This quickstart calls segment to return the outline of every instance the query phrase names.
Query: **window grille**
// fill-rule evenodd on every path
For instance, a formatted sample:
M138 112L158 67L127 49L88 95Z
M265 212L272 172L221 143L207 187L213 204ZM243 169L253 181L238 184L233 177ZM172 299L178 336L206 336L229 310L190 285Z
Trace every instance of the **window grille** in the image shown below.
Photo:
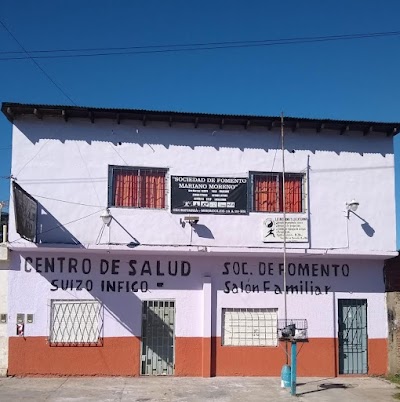
M278 342L277 333L277 308L224 308L222 311L222 344L226 346L277 346Z
M53 346L100 346L102 341L103 321L103 306L100 302L91 300L52 300L51 305L50 334L50 344Z
M121 207L144 208L164 209L166 205L166 169L151 168L119 167L114 166L110 167L111 192L109 197L109 201L110 206Z
M252 173L252 210L258 212L283 212L283 178L282 173ZM305 195L304 186L304 174L292 173L286 173L285 176L285 211L291 213L299 213L304 212L304 199Z

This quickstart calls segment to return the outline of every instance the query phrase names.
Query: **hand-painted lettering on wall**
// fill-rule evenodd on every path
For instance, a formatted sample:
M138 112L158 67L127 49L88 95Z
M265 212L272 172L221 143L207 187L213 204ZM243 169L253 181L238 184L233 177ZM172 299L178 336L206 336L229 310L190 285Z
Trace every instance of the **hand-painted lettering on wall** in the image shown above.
M224 293L255 293L268 292L272 291L276 294L281 294L285 291L285 287L282 282L278 283L267 280L262 280L266 277L284 277L284 263L262 262L258 262L256 266L247 262L236 262L225 262L223 265L222 275L232 276L236 276L238 280L226 280L224 283ZM288 263L286 269L286 276L291 280L295 279L299 282L286 284L286 294L294 294L327 295L332 287L325 284L316 283L310 278L347 277L350 275L350 268L348 264L297 263ZM250 276L254 277L250 281Z
M103 259L94 263L91 259L87 258L80 260L70 257L25 257L24 270L29 273L33 271L42 274L47 274L52 277L55 274L66 274L89 275L91 279L83 277L80 279L70 279L50 278L51 291L64 290L83 290L92 291L94 284L93 278L105 275L107 279L101 279L99 285L101 292L147 292L149 288L148 278L153 276L158 277L188 277L191 272L191 266L189 262L185 261L170 260L162 261L158 260L154 261L145 260L140 262L134 259L127 261L122 261L118 259L107 260ZM133 280L115 280L109 279L122 274L131 276ZM157 287L163 288L163 282L157 282Z

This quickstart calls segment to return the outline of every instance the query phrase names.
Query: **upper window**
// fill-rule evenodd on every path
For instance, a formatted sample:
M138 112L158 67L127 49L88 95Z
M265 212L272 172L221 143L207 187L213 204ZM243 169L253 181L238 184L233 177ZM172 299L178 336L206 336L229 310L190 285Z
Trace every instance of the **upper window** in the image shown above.
M252 210L258 212L283 212L283 178L281 173L252 173ZM285 212L294 213L299 213L304 212L303 201L303 188L304 174L285 174Z
M109 199L110 199L110 206L121 207L147 208L160 209L165 209L166 169L148 168L118 167L110 166L111 191Z

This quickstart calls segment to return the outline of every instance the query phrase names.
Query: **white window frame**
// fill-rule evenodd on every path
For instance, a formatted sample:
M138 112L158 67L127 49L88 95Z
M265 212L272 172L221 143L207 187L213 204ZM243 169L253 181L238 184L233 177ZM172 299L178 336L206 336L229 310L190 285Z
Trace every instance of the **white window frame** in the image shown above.
M96 300L68 300L52 299L50 305L50 324L49 341L52 346L60 346L99 345L102 339L102 335L104 318L104 307L102 303Z
M249 346L274 347L278 346L278 336L277 332L278 322L278 308L222 308L222 346Z

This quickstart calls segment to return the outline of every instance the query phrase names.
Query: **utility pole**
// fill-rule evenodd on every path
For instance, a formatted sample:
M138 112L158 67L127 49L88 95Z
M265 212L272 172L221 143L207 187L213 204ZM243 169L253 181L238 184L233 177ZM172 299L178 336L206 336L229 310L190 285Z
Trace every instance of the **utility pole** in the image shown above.
M281 140L282 162L282 188L283 220L283 269L284 267L283 274L283 279L284 307L284 311L285 325L287 325L287 297L286 286L287 286L286 279L287 273L286 248L287 244L286 239L286 202L285 175L286 171L285 170L285 156L284 133L284 117L282 111L281 116Z

